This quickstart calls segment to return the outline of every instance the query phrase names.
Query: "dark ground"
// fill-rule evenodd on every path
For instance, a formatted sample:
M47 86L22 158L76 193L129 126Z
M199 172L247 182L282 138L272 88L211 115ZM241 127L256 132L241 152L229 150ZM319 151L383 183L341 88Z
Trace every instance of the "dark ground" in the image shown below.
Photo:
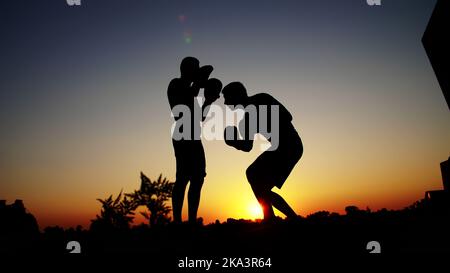
M444 257L450 257L450 229L448 209L435 208L423 200L403 210L395 211L382 210L375 212L347 206L346 215L324 212L318 212L302 219L294 221L280 220L274 223L264 223L230 219L226 222L194 227L186 225L177 226L173 225L150 227L144 225L122 230L102 230L64 229L57 227L50 227L41 232L11 230L2 232L0 250L1 256L20 256L26 254L31 254L50 259L93 259L97 261L108 262L110 266L118 266L129 263L150 268L163 268L168 270L202 272L205 268L179 268L180 260L191 259L212 259L215 263L209 271L231 271L262 272L286 269L302 268L303 264L318 260L324 261L318 266L327 266L327 261L336 257L343 261L377 261L382 258L395 259L401 257L414 257L421 259ZM262 258L265 263L269 257L271 266L245 268L245 258ZM81 248L81 254L70 254L66 248L68 241L79 241ZM365 248L370 241L380 242L381 253L375 255ZM225 258L236 258L232 268L223 268ZM239 264L239 257L243 264Z

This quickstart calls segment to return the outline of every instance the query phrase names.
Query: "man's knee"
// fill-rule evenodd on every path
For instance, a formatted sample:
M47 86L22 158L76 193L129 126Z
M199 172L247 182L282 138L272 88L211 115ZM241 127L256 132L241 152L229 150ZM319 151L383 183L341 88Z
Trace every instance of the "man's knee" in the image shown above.
M266 187L265 187L263 179L262 179L259 177L257 172L250 166L246 171L246 173L247 179L254 193L259 196L264 193Z
M174 188L181 188L181 189L186 187L188 183L189 180L186 178L177 178L174 184Z
M190 184L190 189L195 190L201 190L202 187L204 182L204 178L202 177L195 177L191 179Z
M246 175L248 182L252 185L261 185L265 184L266 180L265 182L266 178L262 175L260 173L260 171L259 171L252 166L250 166L246 171Z
M255 184L258 179L257 180L257 175L253 167L251 166L247 168L246 172L246 176L248 181L251 185Z

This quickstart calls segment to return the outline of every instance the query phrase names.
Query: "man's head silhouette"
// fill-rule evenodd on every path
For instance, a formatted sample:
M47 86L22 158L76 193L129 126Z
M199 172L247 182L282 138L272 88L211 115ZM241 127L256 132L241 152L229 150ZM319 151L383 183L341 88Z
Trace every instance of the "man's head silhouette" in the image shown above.
M247 104L248 98L247 92L245 87L244 86L241 82L232 82L227 85L223 88L222 93L224 97L224 104L227 105L241 105L245 106Z
M192 81L196 78L199 68L199 60L194 57L185 57L182 61L180 65L181 78L187 80Z

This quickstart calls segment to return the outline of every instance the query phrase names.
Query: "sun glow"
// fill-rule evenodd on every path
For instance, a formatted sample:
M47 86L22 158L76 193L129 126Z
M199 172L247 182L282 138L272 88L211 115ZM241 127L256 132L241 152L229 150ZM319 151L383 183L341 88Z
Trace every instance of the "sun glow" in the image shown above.
M253 219L259 219L263 217L262 209L260 205L256 201L251 203L248 206L248 215Z

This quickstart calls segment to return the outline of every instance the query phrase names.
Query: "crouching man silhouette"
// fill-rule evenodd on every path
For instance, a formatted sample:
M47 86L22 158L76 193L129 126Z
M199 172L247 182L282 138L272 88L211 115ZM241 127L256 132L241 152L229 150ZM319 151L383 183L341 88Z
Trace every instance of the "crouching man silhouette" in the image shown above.
M234 126L225 127L224 136L226 144L244 152L248 152L252 150L254 137L256 133L263 134L273 146L265 151L247 168L246 173L247 179L255 195L263 210L264 216L264 221L271 222L274 218L274 211L272 206L279 210L289 218L297 218L298 216L295 212L280 195L272 191L273 187L281 188L290 173L303 154L303 147L302 142L297 132L292 124L292 116L284 106L269 94L264 93L248 96L246 89L242 83L238 82L232 82L223 88L222 92L224 99L224 104L230 107L239 105L244 107L245 112L244 117L239 123L239 129ZM267 133L270 130L263 130L261 126L261 119L268 121L268 128L274 128L274 122L278 122L278 143L274 143L275 138ZM260 106L275 107L278 109L278 119L273 120L270 116L272 111L266 111L269 117L263 117L266 113L263 113ZM251 116L247 109L253 105L256 112L256 121L253 114L253 120L250 119ZM251 130L252 123L256 129ZM243 138L239 138L239 133L241 134Z

